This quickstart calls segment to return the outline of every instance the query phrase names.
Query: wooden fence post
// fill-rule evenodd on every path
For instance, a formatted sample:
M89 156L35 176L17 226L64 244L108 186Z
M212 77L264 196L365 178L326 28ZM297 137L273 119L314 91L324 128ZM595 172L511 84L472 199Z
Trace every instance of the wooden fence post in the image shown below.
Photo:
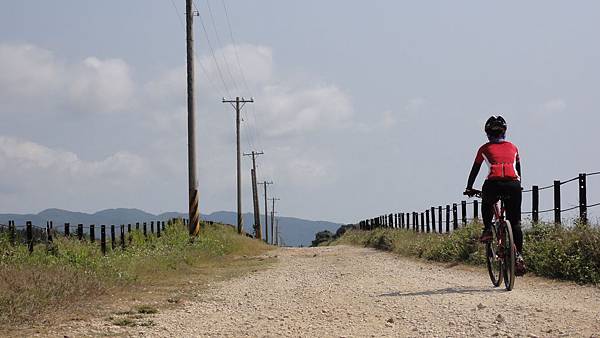
M584 224L587 224L588 220L587 213L587 209L586 178L586 174L584 173L580 173L578 177L579 187L579 204L580 222Z
M147 237L147 223L145 222L143 222L143 233L144 237Z
M425 212L426 220L426 232L429 233L430 233L431 229L430 228L430 210L426 210Z
M162 221L161 224L163 232L164 231L166 230L165 225L165 221Z
M479 200L475 199L474 201L473 199L473 217L476 222L479 218Z
M52 224L51 222L47 222L46 233L47 231L47 243L48 245L53 242L52 234L51 230L52 228Z
M446 233L449 233L450 231L450 205L446 205Z
M79 241L82 241L83 239L83 224L78 224L77 229L77 236Z
M461 210L462 222L463 226L466 226L467 222L467 202L465 201L461 201Z
M151 220L150 225L151 234L154 234L154 221L152 221Z
M16 228L14 220L10 221L9 222L9 240L11 245L14 246L16 241Z
M431 207L430 209L431 217L431 224L432 232L435 233L436 233L436 220L435 211L435 207Z
M65 237L69 237L70 235L70 223L65 223L64 226L64 235Z
M442 206L438 206L438 219L439 217L438 224L438 232L441 234L443 231L443 215Z
M115 244L116 240L115 231L115 225L113 224L111 224L110 233L111 231L111 250L114 251L116 245Z
M90 236L90 242L93 243L95 242L95 225L93 224L89 226Z
M538 223L539 221L539 186L533 184L532 189L532 219L533 223Z
M125 251L125 228L124 224L121 224L120 228L120 232L121 250Z
M555 224L561 224L561 191L560 187L561 185L559 180L555 180L554 183L554 220Z
M425 217L424 212L421 212L421 232L425 232Z
M458 228L458 215L457 204L455 203L453 203L453 210L452 208L453 214L453 230L457 230Z
M138 231L139 231L140 225L139 221L138 223L137 221L135 225L135 230Z
M101 235L100 233L101 251L102 255L106 255L106 238L105 225L101 225Z
M33 234L32 223L31 221L27 221L26 224L26 240L28 245L28 249L29 253L32 253L33 251Z
M161 236L161 230L160 221L157 221L157 238L160 238Z

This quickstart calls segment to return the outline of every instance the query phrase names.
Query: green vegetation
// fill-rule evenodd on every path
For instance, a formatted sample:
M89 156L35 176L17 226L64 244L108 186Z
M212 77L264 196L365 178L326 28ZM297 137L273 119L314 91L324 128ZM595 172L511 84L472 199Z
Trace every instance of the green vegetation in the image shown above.
M529 271L536 275L579 282L596 284L600 283L600 228L579 224L571 228L567 228L550 224L537 224L524 232L525 239L524 258ZM330 243L331 245L342 244L359 245L393 252L405 256L416 257L439 262L452 262L479 265L485 264L485 254L483 245L478 242L482 224L474 223L447 235L416 233L412 231L385 229L378 229L371 231L352 230L347 232L339 239Z
M106 256L101 255L98 243L79 242L75 239L55 238L52 250L48 250L45 245L36 245L33 253L29 254L25 245L10 246L6 235L0 235L0 326L25 322L42 313L51 307L55 310L60 307L71 306L77 302L94 300L100 295L116 292L120 288L136 289L136 285L146 286L179 276L190 279L192 270L197 281L204 275L214 274L214 267L221 267L226 265L228 257L231 262L237 257L255 255L265 252L268 248L264 243L239 235L232 228L220 225L206 225L199 238L191 242L186 228L179 224L169 225L160 238L149 236L146 240L140 232L133 232L127 239L131 241L123 252L120 248L108 252ZM158 312L155 307L148 305L136 308L137 313L148 314ZM124 322L120 325L128 325Z

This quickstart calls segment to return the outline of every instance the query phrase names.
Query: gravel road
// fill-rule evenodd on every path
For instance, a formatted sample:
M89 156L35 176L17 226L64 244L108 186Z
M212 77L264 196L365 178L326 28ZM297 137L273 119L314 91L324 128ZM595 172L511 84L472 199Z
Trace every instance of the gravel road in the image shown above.
M60 333L71 337L107 335L146 337L301 337L490 337L548 337L567 336L600 337L600 289L533 277L518 278L513 292L492 288L485 269L461 266L452 267L408 259L370 249L344 246L317 248L284 248L270 252L268 256L277 256L278 260L272 267L214 285L194 299L174 309L168 309L149 316L152 326L118 327L103 319L78 325Z

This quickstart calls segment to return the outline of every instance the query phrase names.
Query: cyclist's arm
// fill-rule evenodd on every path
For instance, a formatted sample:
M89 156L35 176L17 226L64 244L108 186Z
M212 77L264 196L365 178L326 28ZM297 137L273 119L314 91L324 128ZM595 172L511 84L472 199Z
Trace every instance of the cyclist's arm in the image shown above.
M517 160L515 165L517 172L518 176L522 178L521 167L520 160Z
M469 175L467 186L467 190L468 190L472 189L479 171L481 167L481 163L478 163L476 160L473 165L471 171Z

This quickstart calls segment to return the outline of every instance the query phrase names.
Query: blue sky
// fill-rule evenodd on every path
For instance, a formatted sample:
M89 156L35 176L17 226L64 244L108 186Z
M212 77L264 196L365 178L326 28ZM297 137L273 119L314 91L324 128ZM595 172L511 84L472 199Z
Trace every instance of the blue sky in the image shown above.
M262 150L267 154L259 159L259 179L275 180L273 193L282 199L279 210L286 215L346 222L385 212L422 209L459 200L477 147L485 141L481 126L491 113L501 112L509 122L509 137L521 148L525 186L546 184L584 172L600 170L595 133L599 121L600 47L597 42L599 4L593 1L565 2L558 1L500 2L452 1L226 1L236 45L231 42L222 0L197 1L215 54L213 59L199 21L195 22L198 59L199 163L201 211L235 210L235 143L233 110L219 101L223 95L255 96L256 103L244 111L243 151ZM137 1L12 1L0 6L0 212L35 212L50 207L89 211L112 207L135 207L154 212L186 209L185 52L183 29L171 0ZM590 178L589 202L600 201L600 179ZM249 175L245 175L244 210L250 211ZM574 192L566 192L564 204L576 203ZM235 55L239 56L248 88L243 83ZM182 15L185 1L175 0ZM244 173L249 172L249 161L244 161ZM223 73L221 82L214 59ZM213 10L214 26L207 5Z

